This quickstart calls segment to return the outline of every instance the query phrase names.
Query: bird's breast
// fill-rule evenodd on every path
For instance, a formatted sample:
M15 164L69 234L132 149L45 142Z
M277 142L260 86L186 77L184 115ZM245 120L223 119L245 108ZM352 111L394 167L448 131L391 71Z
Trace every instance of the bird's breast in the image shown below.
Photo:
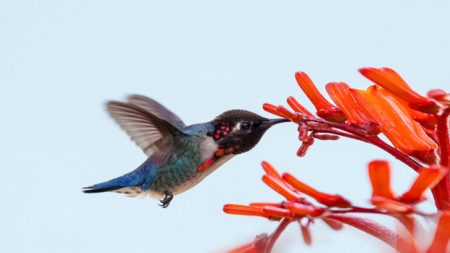
M206 170L199 172L198 168L206 161L214 156L214 154L218 147L213 138L205 136L194 140L184 146L182 150L178 150L169 160L167 164L159 169L152 186L150 190L161 193L168 190L175 194L181 193L191 188L197 184L232 157L232 155L228 155L215 160Z

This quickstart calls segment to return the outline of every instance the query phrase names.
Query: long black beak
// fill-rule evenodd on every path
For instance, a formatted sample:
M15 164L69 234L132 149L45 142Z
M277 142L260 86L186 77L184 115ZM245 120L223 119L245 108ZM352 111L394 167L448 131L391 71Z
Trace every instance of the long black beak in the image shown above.
M285 122L289 122L289 120L280 118L276 119L269 119L269 120L264 122L262 125L262 126L266 128L270 128L272 126L276 124Z

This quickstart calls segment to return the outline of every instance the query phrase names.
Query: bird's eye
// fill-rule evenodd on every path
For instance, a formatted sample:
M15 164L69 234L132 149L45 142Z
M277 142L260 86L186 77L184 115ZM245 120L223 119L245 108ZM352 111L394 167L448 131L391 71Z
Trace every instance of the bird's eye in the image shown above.
M240 124L240 128L244 130L248 130L250 128L251 124L248 122L243 122Z

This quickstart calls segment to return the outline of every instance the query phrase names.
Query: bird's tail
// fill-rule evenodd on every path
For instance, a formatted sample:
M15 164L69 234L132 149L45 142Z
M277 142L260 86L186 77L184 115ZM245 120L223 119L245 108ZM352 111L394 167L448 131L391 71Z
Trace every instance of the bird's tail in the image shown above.
M133 187L141 185L144 182L145 178L143 175L143 169L138 169L122 176L112 179L108 181L92 185L92 186L85 187L82 189L84 193L98 193L112 191L116 191L120 192L119 190L123 188Z
M114 191L122 188L125 186L118 184L118 183L116 179L114 179L102 183L96 184L91 186L85 187L82 189L84 193L98 193L110 191Z

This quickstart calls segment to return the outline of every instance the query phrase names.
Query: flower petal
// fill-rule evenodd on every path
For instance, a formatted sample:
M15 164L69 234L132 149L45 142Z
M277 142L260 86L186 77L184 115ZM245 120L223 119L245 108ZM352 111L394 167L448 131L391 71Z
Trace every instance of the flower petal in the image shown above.
M263 212L263 208L262 207L233 204L227 204L223 206L223 211L228 214L240 215L253 216L258 216L266 218L269 218L269 216Z
M261 164L263 168L266 173L267 174L273 177L282 181L282 179L280 175L276 169L269 163L267 161L263 161Z
M396 200L379 196L373 196L371 199L372 204L379 208L379 209L387 211L393 213L397 213L408 214L414 212L414 208L410 205L401 202Z
M423 200L425 191L429 188L433 188L444 176L448 174L448 169L441 167L432 167L428 168L423 168L418 170L419 175L418 176L408 191L402 195L399 199L404 202L409 203L414 203L419 202Z
M399 98L408 102L411 107L418 110L430 113L435 113L439 111L441 107L433 100L422 96L415 92L403 79L398 73L393 70L389 68L360 68L360 73L370 80L381 86Z
M312 118L316 117L308 110L299 103L294 97L291 96L287 98L287 102L292 109L296 112L300 112L303 113L308 116Z
M300 224L301 231L303 239L305 244L309 246L312 244L312 236L309 227L309 223L304 224L301 222L299 222Z
M309 205L293 202L286 202L285 204L284 202L284 207L288 209L293 213L300 216L307 216L316 217L322 215L325 211L325 209L311 205Z
M315 107L317 111L317 115L320 117L333 122L342 122L346 120L345 114L338 108L326 100L318 90L312 81L306 73L302 72L296 72L295 77L299 86L304 92L308 97Z
M264 103L263 105L263 109L268 112L276 115L290 120L290 115L286 115L278 111L277 106L273 105L269 103Z
M296 201L302 197L298 194L299 193L294 192L291 188L282 181L279 180L272 176L268 175L263 175L262 180L267 185L274 190L283 196L288 200L291 201Z
M350 89L349 85L343 82L331 82L326 85L326 89L328 93L331 98L340 109L344 112L347 117L349 122L356 124L361 125L370 120L370 115L366 114L356 100L356 99Z
M313 188L305 184L297 179L289 173L285 173L281 176L285 181L297 190L305 194L310 196L320 203L329 206L343 207L347 207L351 206L351 203L340 195L333 195L320 192Z
M372 196L379 196L391 199L393 199L394 195L391 189L390 182L390 167L388 162L383 160L374 160L369 163L368 168L368 172L372 186Z
M282 207L281 203L264 202L263 202L254 202L250 203L250 206L263 207L267 206Z
M325 218L323 218L322 221L326 223L331 229L336 230L341 230L343 227L343 223L340 222L336 220Z
M437 147L436 143L428 137L426 133L420 125L412 119L406 107L393 96L387 93L382 94L376 86L372 86L365 90L352 90L358 102L368 115L369 114L380 126L380 128L384 135L392 142L394 146L407 154L427 154L434 151Z
M293 218L293 214L290 210L278 207L270 206L266 206L262 208L264 213L269 216L271 217L286 218Z

